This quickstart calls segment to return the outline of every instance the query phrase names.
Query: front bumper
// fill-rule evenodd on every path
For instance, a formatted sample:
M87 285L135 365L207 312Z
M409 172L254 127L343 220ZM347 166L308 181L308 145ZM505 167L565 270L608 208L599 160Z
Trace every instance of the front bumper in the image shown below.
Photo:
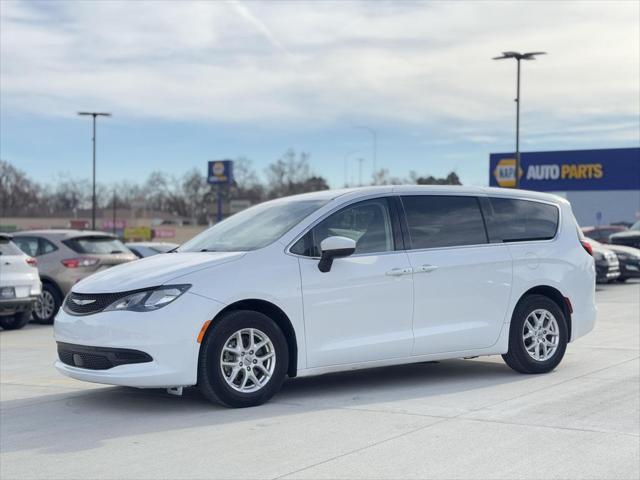
M635 278L640 277L640 261L635 259L631 260L625 260L620 262L621 278Z
M155 311L147 312L113 311L81 316L71 315L61 309L56 317L54 325L54 338L59 343L98 348L136 350L148 354L152 360L142 363L123 364L100 370L83 368L58 361L54 364L60 372L72 378L91 382L145 388L161 388L196 385L197 381L197 365L200 345L197 341L197 337L205 321L212 319L225 305L201 296L187 292L171 304Z
M596 281L599 283L606 283L614 280L618 278L621 274L620 269L618 265L613 266L607 265L596 265L596 274L597 272Z

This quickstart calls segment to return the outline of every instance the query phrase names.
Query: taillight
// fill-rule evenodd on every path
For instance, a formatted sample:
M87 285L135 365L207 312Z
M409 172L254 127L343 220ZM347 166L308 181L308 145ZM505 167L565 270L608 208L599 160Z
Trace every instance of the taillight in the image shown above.
M581 245L582 245L585 250L589 255L593 256L593 251L592 247L588 241L584 240L580 240Z
M26 259L26 263L31 266L34 267L38 266L37 265L37 261L36 259L32 257L29 257Z
M74 258L62 260L61 262L65 267L70 268L87 267L96 265L99 261L98 259L85 257L80 257L78 258Z

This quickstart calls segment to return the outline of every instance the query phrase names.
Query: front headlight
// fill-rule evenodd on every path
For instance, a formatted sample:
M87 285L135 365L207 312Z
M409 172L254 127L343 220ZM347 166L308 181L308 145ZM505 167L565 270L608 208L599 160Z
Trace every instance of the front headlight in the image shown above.
M119 299L108 306L104 311L113 311L124 310L140 312L144 312L156 310L165 306L174 301L189 289L192 285L172 285L154 288L133 293Z

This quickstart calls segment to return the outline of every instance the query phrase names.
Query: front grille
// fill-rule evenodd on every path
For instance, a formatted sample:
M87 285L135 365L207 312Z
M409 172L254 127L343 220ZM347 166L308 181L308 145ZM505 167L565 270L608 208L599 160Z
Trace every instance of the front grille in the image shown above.
M104 347L95 347L71 344L59 342L57 344L59 358L62 363L79 368L94 370L106 370L119 365L142 363L152 362L152 357L144 352L136 350Z
M65 311L71 314L80 315L87 315L100 312L116 301L126 296L136 292L137 291L128 291L126 292L99 294L85 294L70 292L66 298L64 305ZM89 303L84 303L88 301Z

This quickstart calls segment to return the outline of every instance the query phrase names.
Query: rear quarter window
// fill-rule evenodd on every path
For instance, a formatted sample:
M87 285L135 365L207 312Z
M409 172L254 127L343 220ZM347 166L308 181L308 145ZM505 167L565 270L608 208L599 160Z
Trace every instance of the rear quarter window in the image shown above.
M548 240L554 238L558 229L559 217L559 210L557 206L535 201L517 199L490 197L489 202L491 212L487 217L488 230L491 242L511 242L541 240Z

